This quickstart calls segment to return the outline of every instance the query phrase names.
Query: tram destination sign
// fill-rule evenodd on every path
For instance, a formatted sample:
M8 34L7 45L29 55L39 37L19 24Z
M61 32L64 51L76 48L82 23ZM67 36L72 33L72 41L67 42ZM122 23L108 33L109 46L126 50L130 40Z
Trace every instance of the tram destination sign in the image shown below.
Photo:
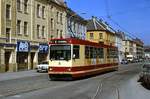
M29 52L30 50L30 43L26 41L18 41L17 44L17 52Z

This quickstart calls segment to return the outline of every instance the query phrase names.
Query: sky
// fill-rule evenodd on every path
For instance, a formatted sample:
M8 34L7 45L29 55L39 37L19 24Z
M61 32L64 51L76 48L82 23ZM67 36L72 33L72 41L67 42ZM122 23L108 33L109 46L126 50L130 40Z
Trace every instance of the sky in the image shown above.
M68 7L69 7L81 16L85 18L86 19L90 19L92 15L93 16L96 16L97 18L101 18L111 25L114 29L118 30L118 29L123 31L127 34L134 38L138 37L139 38L146 44L144 45L150 45L150 0L65 0L67 3ZM85 13L87 14L82 14ZM108 17L109 16L111 17Z

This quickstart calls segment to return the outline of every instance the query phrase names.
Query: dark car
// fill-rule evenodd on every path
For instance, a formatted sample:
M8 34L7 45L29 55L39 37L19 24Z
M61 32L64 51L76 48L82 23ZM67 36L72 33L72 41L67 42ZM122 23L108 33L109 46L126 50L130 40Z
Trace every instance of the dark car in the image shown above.
M148 63L144 63L143 68L142 66L142 71L140 75L139 82L143 83L141 84L143 85L147 88L150 89L150 62L146 62Z
M124 59L122 59L121 64L128 64L128 60Z

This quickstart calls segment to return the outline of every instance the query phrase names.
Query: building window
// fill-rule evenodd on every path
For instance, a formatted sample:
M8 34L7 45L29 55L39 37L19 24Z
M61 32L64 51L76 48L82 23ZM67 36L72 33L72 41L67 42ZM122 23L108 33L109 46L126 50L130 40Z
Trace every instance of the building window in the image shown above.
M51 30L55 29L54 28L54 21L51 17Z
M17 34L21 34L21 20L18 20L17 23Z
M28 0L24 0L24 12L27 13L28 13Z
M21 0L17 0L17 10L20 11L21 11Z
M63 24L62 15L62 13L60 13L60 23Z
M42 26L42 37L45 38L45 26Z
M76 45L74 46L73 47L73 56L75 59L79 59L80 58L80 54L79 53L80 47Z
M59 35L59 30L57 28L57 39Z
M37 25L37 36L39 39L40 35L40 25Z
M11 29L10 28L6 28L6 42L10 42L10 33Z
M60 34L61 39L63 35L63 31L61 29Z
M40 6L41 5L37 4L37 17L40 17Z
M11 6L7 4L6 7L6 19L10 20L11 18Z
M42 6L42 18L45 18L45 8L46 7Z
M93 33L90 33L90 39L94 39L94 37Z
M27 35L28 35L28 23L26 22L24 22L24 34Z
M99 33L99 39L103 39L103 34L101 33Z
M59 23L59 12L57 12L56 19L57 19L57 23Z

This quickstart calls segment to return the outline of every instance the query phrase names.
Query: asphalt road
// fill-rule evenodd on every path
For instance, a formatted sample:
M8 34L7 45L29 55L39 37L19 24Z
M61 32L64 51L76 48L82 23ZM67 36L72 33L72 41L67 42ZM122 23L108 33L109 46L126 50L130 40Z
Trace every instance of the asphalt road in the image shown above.
M0 82L0 98L3 99L149 99L150 95L150 91L144 88L137 82L138 78L138 75L141 70L141 64L132 64L128 65L120 66L119 71L112 72L99 75L98 75L94 77L86 78L74 81L49 81L48 78L47 74L43 75L39 75L35 77L28 77L11 80L3 81Z

